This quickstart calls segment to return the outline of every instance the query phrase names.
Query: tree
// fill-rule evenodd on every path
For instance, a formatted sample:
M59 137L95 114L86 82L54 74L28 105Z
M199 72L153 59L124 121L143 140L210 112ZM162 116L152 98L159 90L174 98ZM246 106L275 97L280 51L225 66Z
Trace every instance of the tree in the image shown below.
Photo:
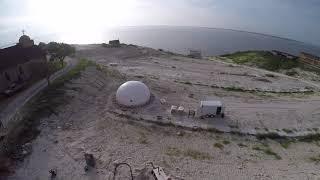
M63 62L66 56L67 56L71 55L75 53L75 48L72 46L68 44L63 43L51 42L47 44L45 48L49 54L50 55L51 55L52 60L57 60L61 62L61 66L63 66Z
M63 62L66 56L69 56L75 53L75 48L72 46L68 44L63 43L51 42L47 44L41 43L41 47L40 44L38 45L42 48L50 55L50 59L47 63L46 69L47 67L46 73L47 71L46 78L49 86L50 84L50 80L51 74L53 74L56 70L60 69L58 66L57 68L55 61L60 61L61 64L61 69L63 66Z
M42 49L43 51L45 49L46 45L44 42L40 42L38 45L38 47Z

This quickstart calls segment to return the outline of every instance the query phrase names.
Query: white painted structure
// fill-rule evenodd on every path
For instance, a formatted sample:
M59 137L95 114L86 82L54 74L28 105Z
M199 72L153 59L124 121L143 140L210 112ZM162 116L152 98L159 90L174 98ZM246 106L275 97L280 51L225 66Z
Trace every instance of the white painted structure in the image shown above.
M143 83L139 81L128 81L120 86L117 91L116 94L116 99L119 104L125 106L129 107L140 106L145 104L150 100L150 96L151 96L149 88Z
M200 106L198 110L198 114L200 118L206 118L218 116L224 117L224 112L225 108L222 102L220 101L201 101L200 104Z

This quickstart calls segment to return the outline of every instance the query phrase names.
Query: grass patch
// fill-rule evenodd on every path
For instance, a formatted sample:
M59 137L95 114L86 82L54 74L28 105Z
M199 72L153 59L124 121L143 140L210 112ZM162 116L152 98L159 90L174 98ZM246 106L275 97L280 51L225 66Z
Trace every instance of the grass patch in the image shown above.
M291 69L299 66L299 63L297 59L289 59L282 57L273 55L273 54L268 51L244 51L242 52L238 52L231 54L224 55L221 57L225 57L230 59L235 63L239 64L243 64L260 68L272 71L277 71L281 69Z
M220 143L214 143L213 147L214 146L216 148L218 148L222 150L224 147L224 145Z
M225 145L232 143L231 142L227 140L223 140L222 143Z
M230 91L242 92L246 92L245 91L244 89L239 87L232 86L230 87L221 87L225 90Z
M317 156L308 158L311 160L309 161L311 161L315 163L315 164L319 164L320 162L320 154Z
M283 159L281 157L268 146L260 146L256 145L252 147L253 150L260 151L268 155L272 156L277 160Z
M180 150L174 147L168 147L166 151L166 154L170 156L178 156L176 157L183 156L190 157L197 160L201 160L212 159L213 157L208 154L209 153L201 152L196 150L188 149L184 151L182 150Z
M320 141L320 134L318 133L314 134L312 134L304 136L299 137L298 140L302 142L309 142Z
M270 132L266 133L260 133L256 134L256 138L260 140L269 138L270 139L281 139L285 138L283 137L278 134L274 132Z
M293 133L293 130L287 129L282 129L283 131L289 134L289 133Z
M50 72L53 73L57 71L58 71L66 66L66 62L64 61L63 61L62 65L60 61L50 61L49 60L48 65L50 69Z
M287 140L285 141L279 142L282 147L286 149L289 148L289 147L292 142L293 141Z
M298 74L299 73L295 70L290 70L284 73L289 76L294 76Z

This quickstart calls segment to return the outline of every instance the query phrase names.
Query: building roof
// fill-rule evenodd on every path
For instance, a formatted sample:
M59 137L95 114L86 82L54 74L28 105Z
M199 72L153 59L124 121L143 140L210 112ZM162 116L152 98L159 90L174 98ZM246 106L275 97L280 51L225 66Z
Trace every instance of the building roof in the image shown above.
M110 39L109 44L120 44L120 40L111 40Z
M21 45L17 44L17 45L2 49L0 49L0 72L4 70L18 65L18 64L22 64L27 62L33 59L45 58L45 53L42 49L35 45L31 46L32 47L23 48Z
M200 105L201 107L204 106L222 106L222 102L220 101L201 101Z
M32 39L30 37L26 35L22 35L19 39L19 43L21 43L25 41L29 41Z

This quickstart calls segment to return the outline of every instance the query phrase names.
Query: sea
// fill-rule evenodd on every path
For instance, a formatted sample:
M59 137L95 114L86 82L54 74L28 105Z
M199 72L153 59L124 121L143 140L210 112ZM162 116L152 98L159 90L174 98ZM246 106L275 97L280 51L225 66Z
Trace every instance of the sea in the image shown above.
M118 39L123 43L132 44L170 51L177 53L186 54L191 50L200 50L204 56L214 56L232 53L237 51L260 50L277 50L289 53L295 55L299 55L300 52L305 52L320 56L320 47L310 44L294 40L268 35L264 34L226 29L217 28L195 27L156 26L138 26L136 27L118 27L108 28L100 32L99 36L94 33L80 33L74 32L70 33L60 32L48 32L33 30L30 36L32 38L37 42L45 42L56 41L74 44L90 44L108 42L109 40ZM3 48L15 44L22 32L13 31L7 30L9 31L0 31L0 47Z

